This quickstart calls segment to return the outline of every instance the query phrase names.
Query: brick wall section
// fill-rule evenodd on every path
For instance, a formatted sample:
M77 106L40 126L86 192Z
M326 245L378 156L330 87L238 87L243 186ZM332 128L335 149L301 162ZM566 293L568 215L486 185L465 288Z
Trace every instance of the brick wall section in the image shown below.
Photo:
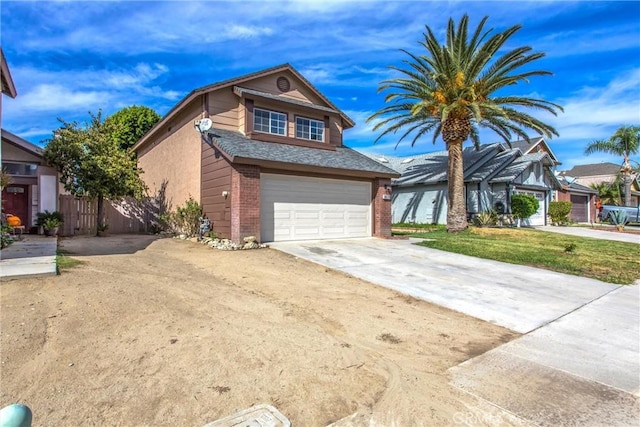
M231 240L239 244L245 236L255 236L260 240L260 167L251 165L235 165L232 170L231 183Z
M375 179L373 182L373 232L373 236L381 238L391 238L391 224L392 218L391 201L390 197L391 193L390 179ZM385 194L389 195L389 200L384 200L383 197ZM388 190L384 188L385 184L390 188Z

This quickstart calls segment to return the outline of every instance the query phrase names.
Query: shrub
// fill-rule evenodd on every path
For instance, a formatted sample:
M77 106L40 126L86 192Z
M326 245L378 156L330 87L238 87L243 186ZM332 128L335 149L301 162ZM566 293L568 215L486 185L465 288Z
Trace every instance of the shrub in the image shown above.
M197 235L200 227L200 218L202 215L202 208L200 204L191 197L190 196L183 206L179 206L175 212L166 213L159 216L159 222L167 224L168 228L175 233L185 234L188 237L192 237Z
M475 220L476 225L480 227L487 227L496 225L498 218L496 211L492 209L485 211L480 213L476 215Z
M559 223L559 224L568 222L568 216L571 211L572 207L572 203L569 201L553 201L549 203L549 215L551 219L552 223Z
M618 230L623 230L625 226L628 221L628 217L626 212L622 210L614 210L609 213L609 220L611 224L615 225Z
M9 233L10 230L8 226L4 225L1 225L0 230L0 248L4 249L6 247L10 245L14 241L12 237Z
M533 195L521 194L516 194L512 196L511 203L511 207L513 216L518 219L524 219L528 218L538 211L539 206L539 202Z

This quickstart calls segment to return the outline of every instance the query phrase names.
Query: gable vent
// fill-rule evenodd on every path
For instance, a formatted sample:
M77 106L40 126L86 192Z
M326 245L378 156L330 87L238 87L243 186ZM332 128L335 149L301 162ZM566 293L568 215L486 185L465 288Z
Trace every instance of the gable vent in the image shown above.
M290 84L289 80L285 77L278 77L277 81L277 85L278 89L282 92L288 92L290 89Z

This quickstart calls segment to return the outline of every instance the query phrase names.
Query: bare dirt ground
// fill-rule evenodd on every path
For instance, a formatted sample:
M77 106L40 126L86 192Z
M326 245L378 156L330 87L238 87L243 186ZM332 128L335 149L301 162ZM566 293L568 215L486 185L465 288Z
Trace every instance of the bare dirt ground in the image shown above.
M193 242L144 236L114 236L106 238L78 238L62 240L60 245L85 263L58 276L7 281L0 284L1 356L0 406L18 402L29 405L34 412L34 426L141 425L200 426L255 404L266 403L274 405L297 426L322 426L343 419L341 425L424 426L465 424L511 424L510 418L483 418L473 413L479 402L448 384L447 369L518 336L511 331L374 285L270 249L236 252L217 251Z

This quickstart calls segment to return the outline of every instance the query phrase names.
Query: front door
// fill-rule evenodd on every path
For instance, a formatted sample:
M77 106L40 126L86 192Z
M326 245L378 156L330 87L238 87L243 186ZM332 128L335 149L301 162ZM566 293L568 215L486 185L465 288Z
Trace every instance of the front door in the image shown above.
M29 198L28 185L8 185L2 192L2 209L5 214L11 214L19 217L24 225L28 227L30 223L28 216Z

